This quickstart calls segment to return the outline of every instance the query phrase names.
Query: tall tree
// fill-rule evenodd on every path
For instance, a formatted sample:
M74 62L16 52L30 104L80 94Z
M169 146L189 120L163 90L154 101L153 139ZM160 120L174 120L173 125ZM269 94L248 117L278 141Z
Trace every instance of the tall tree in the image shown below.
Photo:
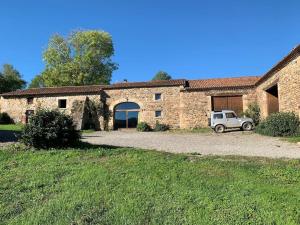
M43 85L47 87L52 86L82 85L101 84L109 84L111 80L112 72L117 69L117 65L111 59L114 53L114 50L111 36L106 32L94 30L88 31L77 31L72 33L66 38L59 35L54 35L50 40L47 48L43 54L43 58L46 64L46 68L41 74Z
M22 79L22 77L21 75L12 65L8 64L4 64L2 69L0 73L0 93L8 92L13 91L20 89L24 89L26 86L26 81Z
M45 87L43 79L41 75L38 75L34 77L31 81L31 82L28 87L31 88L40 88Z
M163 71L160 71L156 73L156 74L152 79L153 81L158 80L171 80L172 78L168 73Z

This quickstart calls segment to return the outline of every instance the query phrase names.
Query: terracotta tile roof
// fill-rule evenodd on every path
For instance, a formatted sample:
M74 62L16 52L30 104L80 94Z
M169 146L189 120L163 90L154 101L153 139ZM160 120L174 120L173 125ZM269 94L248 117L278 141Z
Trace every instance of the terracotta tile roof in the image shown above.
M157 81L141 82L128 82L116 83L105 87L102 89L111 89L128 88L134 88L153 87L157 87L176 86L185 86L186 80L184 79L175 79L173 80L161 80Z
M190 90L201 90L218 89L239 88L241 88L254 87L255 83L259 80L260 77L256 76L245 76L245 77L225 78L208 79L198 80L188 80L188 82L189 86L185 89Z
M91 85L89 86L69 86L59 87L39 88L35 88L23 90L19 90L2 94L0 94L4 97L23 96L27 96L46 95L67 94L76 94L95 93L100 93L103 87L103 85Z
M23 90L19 90L12 92L2 94L0 95L4 97L25 96L36 96L64 94L85 94L87 93L94 94L100 93L101 90L106 89L117 89L134 88L151 87L155 87L178 86L184 86L187 80L181 79L177 80L160 81L140 82L130 82L118 83L110 85L98 85L76 86L53 87L45 88L36 88Z
M299 44L286 56L275 65L265 74L259 79L256 85L258 85L262 83L264 81L270 77L285 66L290 62L297 56L300 54L300 44Z

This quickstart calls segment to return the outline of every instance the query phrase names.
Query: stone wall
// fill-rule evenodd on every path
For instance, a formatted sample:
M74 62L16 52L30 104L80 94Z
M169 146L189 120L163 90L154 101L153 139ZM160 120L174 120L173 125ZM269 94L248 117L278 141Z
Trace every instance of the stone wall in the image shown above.
M277 84L278 86L279 111L292 111L299 115L300 103L300 56L298 55L295 59L290 62L284 67L278 71L265 81L258 86L256 90L257 91L258 101L261 108L262 116L264 118L268 116L267 101L267 94L265 90Z
M181 91L180 104L181 113L180 119L180 127L185 128L208 127L208 120L210 113L212 109L212 96L227 96L242 95L243 103L243 110L246 110L249 104L256 101L256 93L254 89L236 89L232 90L221 90L199 91Z
M140 106L139 121L147 122L150 126L154 127L156 122L167 124L172 128L183 128L206 127L209 114L211 110L211 96L226 95L243 95L243 106L245 111L249 103L256 100L256 93L254 89L224 90L198 91L186 91L182 87L163 87L141 88L116 89L106 90L98 95L71 95L65 96L61 95L53 96L45 96L35 97L32 104L27 104L27 98L8 98L2 99L1 108L1 112L7 112L13 118L15 122L20 122L24 121L26 109L35 111L39 108L58 109L58 101L60 99L67 99L67 109L59 109L64 112L72 115L77 123L77 127L81 128L83 116L83 109L76 112L71 112L74 104L78 103L83 106L87 97L93 101L98 102L105 102L108 116L106 117L103 115L99 116L99 128L103 129L113 129L114 125L114 109L117 104L125 102L135 102ZM155 117L155 111L162 111L162 117ZM155 100L156 92L161 94L161 100Z
M1 112L7 112L10 116L16 123L20 123L25 121L25 114L27 110L32 110L36 111L39 109L57 109L67 114L71 115L72 107L75 101L80 101L83 105L88 96L91 100L100 102L100 95L70 95L66 96L62 95L57 96L44 96L34 97L32 104L27 104L27 98L2 98L1 103ZM58 101L60 99L67 99L67 107L64 109L58 109ZM79 128L80 128L81 119L78 115L75 119L75 123L76 121Z
M109 129L113 129L114 124L113 117L113 112L116 105L123 102L135 102L140 106L139 119L140 122L147 122L150 126L154 127L156 122L167 124L174 128L180 128L180 89L183 87L154 87L152 88L137 88L119 89L105 90L106 98L106 103L109 107L110 115L108 123L109 125ZM159 111L157 110L162 111L162 117L155 117L155 111ZM155 100L155 94L160 92L161 96L161 100Z

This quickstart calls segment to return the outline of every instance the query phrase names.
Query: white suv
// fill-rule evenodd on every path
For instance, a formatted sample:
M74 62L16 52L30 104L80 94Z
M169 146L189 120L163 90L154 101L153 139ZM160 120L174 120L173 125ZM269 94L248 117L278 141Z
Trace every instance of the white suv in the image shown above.
M209 126L213 129L214 129L216 133L222 133L227 129L236 128L240 128L245 131L249 131L253 129L254 126L253 121L251 118L245 118L247 117L241 118L237 117L236 113L234 111L228 110L224 110L220 111L212 111L209 120Z

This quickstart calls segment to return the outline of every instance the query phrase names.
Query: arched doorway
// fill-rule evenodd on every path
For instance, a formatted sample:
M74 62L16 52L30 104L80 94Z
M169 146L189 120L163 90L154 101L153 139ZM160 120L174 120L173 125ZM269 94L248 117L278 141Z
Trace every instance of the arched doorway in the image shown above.
M138 123L138 116L140 108L139 105L133 102L123 102L125 103L121 103L115 106L114 113L114 129L125 128L136 128Z

